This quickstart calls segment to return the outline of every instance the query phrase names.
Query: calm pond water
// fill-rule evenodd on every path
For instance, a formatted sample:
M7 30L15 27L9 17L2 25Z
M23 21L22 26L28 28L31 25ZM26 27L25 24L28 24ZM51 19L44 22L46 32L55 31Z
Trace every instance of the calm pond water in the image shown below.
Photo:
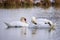
M27 8L13 9L0 9L0 40L60 40L60 9L57 9L53 7L49 7L48 9L38 8ZM28 24L31 20L31 17L34 16L38 18L46 18L54 22L55 24L56 22L56 30L52 31L51 31L49 34L48 29L37 29L36 34L32 35L32 33L31 35L32 31L28 29L27 31L27 35L23 35L21 29L22 28L14 28L6 29L7 26L3 23L6 22L15 21L19 21L21 17L26 17L28 22Z

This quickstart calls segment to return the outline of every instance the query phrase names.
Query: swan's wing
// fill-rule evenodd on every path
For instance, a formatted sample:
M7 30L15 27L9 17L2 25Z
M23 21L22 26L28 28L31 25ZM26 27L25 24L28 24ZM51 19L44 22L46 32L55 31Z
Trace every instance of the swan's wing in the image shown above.
M8 22L10 23L4 22L7 26L20 26L21 23L18 21L14 21L12 22Z
M23 22L17 21L13 22L12 21L11 25L16 26L29 26L29 24Z
M40 23L36 25L39 27L50 27L49 24L44 24L44 22L40 22Z
M50 27L49 24L44 24L47 23L48 23L49 20L45 19L37 19L38 27Z
M45 19L40 18L42 19L37 19L38 24L40 22L45 22L47 20Z
M45 24L45 19L37 19L37 23L41 25Z
M18 21L12 21L14 22L6 23L6 22L4 23L8 26L29 26L27 25L29 24Z
M53 22L47 19L44 19L40 18L42 19L37 19L38 24L40 22L48 23L49 21L52 25L53 23Z

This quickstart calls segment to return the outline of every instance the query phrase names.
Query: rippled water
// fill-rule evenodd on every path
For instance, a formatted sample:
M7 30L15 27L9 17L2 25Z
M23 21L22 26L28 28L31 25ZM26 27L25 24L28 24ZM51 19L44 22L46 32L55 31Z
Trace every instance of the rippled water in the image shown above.
M25 9L27 8L14 9L0 9L0 40L60 40L60 9L56 9L53 7L51 7L47 9L39 8L29 8ZM7 26L3 23L5 22L16 21L20 20L21 17L26 17L28 22L28 24L31 20L32 15L33 16L36 16L38 18L46 18L54 22L55 24L56 22L56 30L52 31L51 31L49 34L48 29L35 29L38 31L34 31L37 33L33 34L32 35L32 30L28 29L27 30L27 35L23 35L22 30L21 28L14 28L6 29Z

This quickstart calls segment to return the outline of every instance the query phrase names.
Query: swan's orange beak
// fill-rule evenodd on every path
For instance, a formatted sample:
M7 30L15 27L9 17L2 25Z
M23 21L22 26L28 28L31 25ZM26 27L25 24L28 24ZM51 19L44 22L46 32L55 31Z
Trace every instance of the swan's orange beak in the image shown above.
M34 23L36 25L38 24L34 21L31 22Z
M33 22L36 26L37 25L36 18L34 17L32 17L32 24Z

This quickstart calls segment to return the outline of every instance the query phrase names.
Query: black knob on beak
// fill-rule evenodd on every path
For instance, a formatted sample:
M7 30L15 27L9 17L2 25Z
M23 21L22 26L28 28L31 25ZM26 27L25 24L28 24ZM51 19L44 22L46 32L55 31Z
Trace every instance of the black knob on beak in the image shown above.
M51 23L49 22L48 23L51 27Z

